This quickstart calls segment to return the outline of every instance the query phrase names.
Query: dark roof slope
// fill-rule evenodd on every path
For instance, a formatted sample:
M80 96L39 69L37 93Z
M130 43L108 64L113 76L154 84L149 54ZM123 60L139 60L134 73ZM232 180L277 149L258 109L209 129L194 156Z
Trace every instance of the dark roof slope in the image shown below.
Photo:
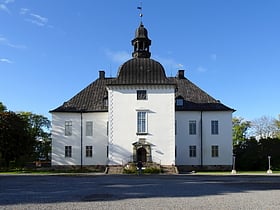
M177 106L176 104L176 111L234 111L234 110L224 105L218 100L215 99L209 95L204 91L194 84L189 80L184 77L182 78L176 77L170 78L172 80L176 83L177 87L176 86L175 98L179 98L183 99L183 105L181 106Z
M64 104L53 110L50 112L104 112L108 111L108 95L107 91L106 86L114 84L123 85L131 84L132 85L134 80L132 76L127 77L123 75L125 77L117 78L100 78L95 81L88 86ZM159 76L156 81L158 82L162 81L159 84L174 84L176 89L175 94L175 98L179 98L183 99L183 105L179 106L176 105L176 111L236 111L228 107L221 103L217 100L212 97L198 87L190 81L184 77L172 77L166 78L165 74L161 77ZM158 84L150 81L146 84ZM138 84L142 84L137 80L136 85Z
M113 79L111 78L99 78L88 86L62 105L55 109L50 111L51 112L97 112L108 111L108 104L107 106L108 98L108 93L106 89L106 85L110 83Z
M152 59L148 58L133 58L124 63L119 69L118 74L116 79L111 81L111 85L133 85L142 84L140 85L147 84L157 85L160 84L174 84L166 77L164 69L162 65L158 62Z

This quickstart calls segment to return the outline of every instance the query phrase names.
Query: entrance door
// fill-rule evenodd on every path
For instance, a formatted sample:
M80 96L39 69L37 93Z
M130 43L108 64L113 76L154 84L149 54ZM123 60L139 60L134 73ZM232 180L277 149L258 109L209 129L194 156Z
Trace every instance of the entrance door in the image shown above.
M147 152L145 148L141 147L142 148L137 149L137 163L139 161L143 162L147 162Z

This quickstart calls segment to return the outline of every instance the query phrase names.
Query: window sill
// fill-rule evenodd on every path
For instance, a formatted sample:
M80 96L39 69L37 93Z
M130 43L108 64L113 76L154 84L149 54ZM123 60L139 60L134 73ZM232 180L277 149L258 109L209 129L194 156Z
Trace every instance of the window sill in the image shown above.
M136 133L136 135L148 135L148 133Z

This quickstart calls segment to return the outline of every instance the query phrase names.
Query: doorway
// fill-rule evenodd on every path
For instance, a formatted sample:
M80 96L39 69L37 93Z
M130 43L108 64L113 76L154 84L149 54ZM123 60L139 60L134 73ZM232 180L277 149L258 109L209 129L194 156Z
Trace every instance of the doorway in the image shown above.
M147 162L147 152L145 148L141 147L142 148L137 149L137 162L141 161L142 162Z

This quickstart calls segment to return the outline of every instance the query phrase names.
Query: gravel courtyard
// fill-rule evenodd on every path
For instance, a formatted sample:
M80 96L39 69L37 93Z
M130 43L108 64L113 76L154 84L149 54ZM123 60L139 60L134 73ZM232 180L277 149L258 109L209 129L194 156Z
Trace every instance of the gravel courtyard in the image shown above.
M141 176L129 175L75 175L71 176L53 175L22 175L18 176L14 175L0 175L0 209L216 209L280 209L280 176L270 175L197 175L145 175Z

